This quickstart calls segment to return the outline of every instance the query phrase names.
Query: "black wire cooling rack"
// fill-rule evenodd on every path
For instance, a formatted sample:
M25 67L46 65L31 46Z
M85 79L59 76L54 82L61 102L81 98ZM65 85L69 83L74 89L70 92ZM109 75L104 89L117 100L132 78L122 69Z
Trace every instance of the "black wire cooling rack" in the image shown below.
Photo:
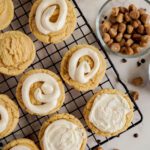
M82 113L83 108L90 97L98 90L105 88L116 88L121 90L128 94L129 94L129 91L124 83L120 79L119 75L110 59L109 58L106 52L102 50L99 42L91 28L83 15L76 2L73 0L77 14L77 25L75 30L73 34L65 41L61 43L57 44L44 44L37 40L32 34L29 29L28 22L28 15L31 7L34 1L26 0L13 0L15 7L15 16L10 26L5 30L1 32L4 32L10 30L19 30L25 33L32 38L35 44L37 52L36 58L34 62L26 71L36 68L42 68L49 69L59 75L59 68L61 60L65 52L71 47L77 44L85 43L96 46L104 55L107 62L107 71L105 76L101 84L93 91L84 92L79 92L68 86L64 83L65 86L66 98L65 102L63 106L58 112L59 113L67 112L76 116L83 124L86 129L87 129L88 141L86 149L94 149L98 146L103 144L111 140L116 137L107 138L101 137L96 135L89 130L85 122ZM48 116L42 117L32 116L25 112L20 108L20 120L18 125L14 132L10 135L0 140L2 146L14 139L26 137L32 139L38 144L38 132L43 122L48 119ZM14 77L8 77L0 74L0 93L7 94L17 103L15 95L15 89L17 85L20 76ZM134 127L140 123L143 118L141 113L138 107L132 99L134 105L134 112L135 116L131 126L128 128L130 129Z

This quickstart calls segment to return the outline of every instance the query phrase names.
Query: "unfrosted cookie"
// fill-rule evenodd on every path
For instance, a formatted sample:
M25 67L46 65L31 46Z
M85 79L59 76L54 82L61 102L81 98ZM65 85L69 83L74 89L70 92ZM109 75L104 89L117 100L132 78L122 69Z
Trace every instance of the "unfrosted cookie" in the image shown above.
M17 75L23 72L33 61L35 57L35 47L32 41L28 36L23 33L19 31L8 31L10 32L1 33L0 36L0 73L1 73L12 76Z
M127 95L122 92L118 90L112 89L105 89L98 92L93 96L91 98L86 105L83 113L87 124L90 129L95 133L102 136L108 137L117 135L122 132L126 130L130 125L133 119L134 114L133 111L133 105L130 99Z
M105 74L106 68L106 62L103 56L99 50L95 47L90 45L84 45L78 45L72 48L65 54L61 63L60 73L65 82L76 89L80 91L87 91L96 88L103 78Z
M40 143L42 150L50 150L52 147L53 149L54 150L58 150L60 146L61 148L61 150L85 150L86 143L87 141L87 137L86 132L83 126L79 120L73 116L69 114L56 114L46 121L42 126L39 133L39 137Z
M21 139L19 139L11 141L11 142L4 146L3 150L39 150L39 148L37 146L32 140L23 138Z
M60 78L54 73L48 70L42 69L34 69L36 70L32 70L24 74L21 78L17 87L16 92L17 99L22 108L29 113L35 115L40 115L42 116L54 113L55 112L60 109L60 108L63 104L65 98L65 94L64 87Z
M52 1L42 0L36 0L33 5L30 12L29 19L29 23L31 32L35 35L36 38L45 43L57 43L61 42L70 36L74 30L76 25L76 15L74 7L71 1L67 0L56 0Z
M14 16L14 6L12 0L0 0L0 30L2 30L8 27L8 26L11 22Z
M0 139L8 135L12 132L13 132L13 131L17 125L19 120L19 111L17 106L8 96L1 94L0 95Z

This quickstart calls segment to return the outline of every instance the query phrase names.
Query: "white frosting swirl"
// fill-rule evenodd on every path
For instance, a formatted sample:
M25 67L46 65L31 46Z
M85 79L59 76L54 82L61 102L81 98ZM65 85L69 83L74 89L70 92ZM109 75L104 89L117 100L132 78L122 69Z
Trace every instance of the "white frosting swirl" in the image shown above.
M2 132L6 129L9 122L9 118L8 111L7 110L4 106L0 105L0 132Z
M81 129L76 125L69 121L63 119L59 119L61 120L58 120L49 125L46 129L42 140L43 144L44 150L80 150L82 144L85 137L85 135L82 129Z
M99 95L95 100L90 113L89 118L90 122L91 122L100 130L105 132L109 132L112 133L117 131L121 129L125 126L126 120L126 115L130 112L130 108L128 103L126 100L126 99L119 95L115 94L102 94L104 95Z
M58 31L63 28L64 24L65 25L67 14L68 9L67 4L65 0L42 0L42 1L38 7L36 11L36 14L35 19L38 30L42 33L46 35L46 34L50 34L49 33ZM52 16L54 12L57 7L56 6L58 5L60 9L59 16L56 22L51 22L50 19Z
M42 114L40 115L47 113L56 107L58 102L58 98L59 98L61 94L59 85L56 79L49 75L50 74L42 73L37 73L30 75L24 82L22 88L22 98L25 106L31 111L38 114ZM41 105L35 105L31 103L30 97L29 95L30 91L30 87L37 82L44 82L41 87L42 88L37 88L34 93L34 98L35 96L36 100L42 103Z
M85 83L89 82L89 80L93 78L98 71L100 67L100 60L98 56L97 52L96 52L93 50L89 48L84 48L77 50L71 57L69 61L69 74L72 79L79 82L80 83ZM94 63L94 66L91 70L90 64L86 61L81 62L83 63L77 64L79 63L79 59L84 56L88 56L92 59Z
M18 145L14 147L9 150L32 150L28 147L23 145Z

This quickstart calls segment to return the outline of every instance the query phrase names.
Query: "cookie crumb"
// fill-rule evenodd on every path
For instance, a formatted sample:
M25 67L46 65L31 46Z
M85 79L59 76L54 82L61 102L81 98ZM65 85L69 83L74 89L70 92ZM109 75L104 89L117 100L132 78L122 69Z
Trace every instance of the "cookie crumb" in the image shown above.
M138 137L138 133L136 133L133 135L135 139L136 138Z
M131 83L136 86L141 86L143 83L144 82L142 77L137 77L133 79L132 79Z
M130 93L132 97L134 100L135 101L137 101L139 98L139 93L137 91L133 91Z

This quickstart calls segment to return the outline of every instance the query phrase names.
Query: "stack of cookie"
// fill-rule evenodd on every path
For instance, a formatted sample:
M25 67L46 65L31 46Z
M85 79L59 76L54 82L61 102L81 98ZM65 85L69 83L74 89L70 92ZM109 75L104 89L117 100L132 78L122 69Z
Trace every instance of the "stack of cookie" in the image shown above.
M22 109L32 115L43 116L53 114L61 108L65 100L65 92L63 83L60 77L50 70L42 69L35 69L25 73L20 79L16 91L16 98ZM118 90L110 89L105 89L96 93L86 104L83 114L88 127L96 134L104 136L114 136L126 130L130 125L133 118L133 106L131 101L128 96ZM31 9L29 17L29 23L31 31L37 39L45 43L57 43L62 41L69 37L74 30L76 25L76 15L74 7L71 1L67 0L36 0ZM63 57L60 67L60 73L63 80L69 85L79 91L83 92L95 89L101 82L106 72L106 62L104 57L97 47L85 44L77 45L71 48ZM56 114L49 118L42 126L39 133L39 137L40 145L42 150L48 150L50 149L57 150L61 147L62 150L85 150L87 139L86 130L78 119L71 115L66 113L67 114ZM19 31L11 31L0 34L0 73L11 76L16 76L22 73L31 65L34 60L36 52L34 44L28 36ZM17 105L8 96L1 94L0 97L0 139L12 133L17 125L19 118L19 111ZM11 0L1 0L0 7L0 30L6 28L10 23L13 18L13 14L14 8ZM26 139L17 139L4 146L3 150L38 150L38 148L33 141ZM7 22L4 18L8 17Z

